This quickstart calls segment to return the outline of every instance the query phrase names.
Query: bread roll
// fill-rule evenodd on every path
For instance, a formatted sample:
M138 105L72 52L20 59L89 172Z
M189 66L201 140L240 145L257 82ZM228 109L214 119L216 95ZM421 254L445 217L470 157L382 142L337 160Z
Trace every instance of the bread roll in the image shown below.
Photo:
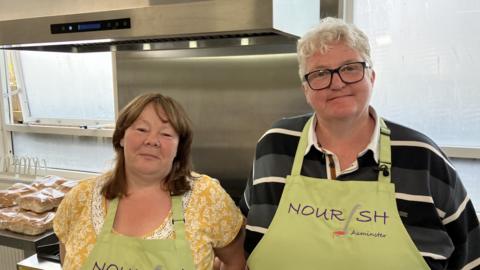
M0 209L0 229L7 229L9 225L12 221L18 214L20 212L20 208L16 206L12 207L4 208Z
M35 180L32 184L32 186L39 190L46 188L55 188L68 180L58 176L46 176L43 178Z
M26 191L28 190L33 192L37 190L37 189L33 187L29 184L20 183L16 183L14 184L7 189L10 190L22 190Z
M13 193L9 190L0 190L0 208L13 206L17 203L15 202L16 198L20 195L17 194L17 195Z
M42 213L48 211L57 207L60 203L64 196L64 193L58 190L51 188L45 188L41 190L30 194L20 196L16 199L16 203L23 209L33 211L37 213Z
M53 220L55 213L53 212L46 212L40 214L28 211L21 210L8 224L8 230L29 235L37 235L42 233L50 229L52 229L53 225Z
M13 206L16 205L16 200L22 195L29 194L34 192L38 190L30 186L25 184L18 183L13 185L13 186L6 190L0 190L0 208Z
M58 190L64 192L62 193L66 193L68 192L80 182L78 181L70 180L63 183L57 187L55 188Z

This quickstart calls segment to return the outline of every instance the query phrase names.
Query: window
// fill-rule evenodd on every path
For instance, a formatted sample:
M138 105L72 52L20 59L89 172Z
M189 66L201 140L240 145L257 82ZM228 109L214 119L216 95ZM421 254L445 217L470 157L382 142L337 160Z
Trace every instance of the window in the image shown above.
M367 33L370 38L372 48L373 68L377 73L372 103L381 114L389 119L414 128L428 135L450 153L474 204L476 209L480 211L480 185L477 179L480 172L480 97L477 65L480 61L480 36L472 33L480 32L478 21L479 2L474 0L457 2L444 0L432 1L361 0L353 1L353 22ZM465 156L454 153L467 152Z
M10 79L11 85L15 87L22 102L22 115L25 123L31 123L62 125L74 125L79 122L86 123L112 123L114 119L112 57L110 53L75 54L29 51L21 51L17 52L7 52L7 62L13 66L13 79Z
M5 128L11 137L11 147L10 154L19 157L34 157L45 161L49 169L73 170L91 172L100 172L110 167L113 156L113 151L110 138L115 117L114 102L114 74L112 53L97 53L79 54L27 51L3 51L2 76L3 108Z

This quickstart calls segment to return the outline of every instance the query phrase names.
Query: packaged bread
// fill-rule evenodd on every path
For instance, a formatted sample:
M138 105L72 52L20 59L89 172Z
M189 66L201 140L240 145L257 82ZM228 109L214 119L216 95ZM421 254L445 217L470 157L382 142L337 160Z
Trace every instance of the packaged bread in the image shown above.
M19 195L15 193L14 193L10 190L0 190L0 208L13 206L16 205L16 201L15 203L16 197L17 199Z
M79 183L79 181L69 180L56 187L56 189L62 191L63 193L67 193L68 192Z
M6 190L0 190L0 208L4 207L8 207L16 205L16 200L22 195L24 195L36 192L38 190L31 186L24 184L18 183L13 185L13 186Z
M7 229L9 225L18 214L20 212L20 208L17 206L13 206L15 207L1 208L0 211L0 229Z
M51 188L45 188L41 190L30 194L20 196L16 199L16 203L23 209L33 211L37 213L42 213L58 207L58 206L63 198L65 193L55 189Z
M20 190L25 192L27 191L31 191L33 192L37 190L36 188L29 184L21 183L16 183L14 184L7 189L10 190Z
M67 180L63 178L58 176L54 176L50 175L51 176L46 176L40 179L35 180L32 184L33 187L39 190L46 188L55 188L67 181Z
M55 213L53 212L46 212L41 214L28 211L21 210L8 224L8 230L19 233L30 235L37 235L42 233L50 229L52 229L53 225L53 221Z

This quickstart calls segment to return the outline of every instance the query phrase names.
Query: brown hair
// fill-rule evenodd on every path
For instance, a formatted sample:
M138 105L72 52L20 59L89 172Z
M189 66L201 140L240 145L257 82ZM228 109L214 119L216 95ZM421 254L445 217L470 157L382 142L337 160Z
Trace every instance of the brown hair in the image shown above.
M162 108L168 118L168 120L179 136L179 140L177 154L173 161L172 168L165 180L165 186L172 195L180 195L190 190L190 186L187 180L191 175L192 170L191 153L191 148L193 137L192 125L186 113L180 104L172 98L164 96L158 93L151 93L138 96L123 108L118 117L113 135L112 142L116 155L116 159L113 170L106 174L107 182L102 189L102 194L108 199L125 196L127 195L127 186L125 168L125 160L123 148L120 144L121 139L124 137L126 129L132 125L142 112L146 106L152 103L156 105L158 115L158 108Z

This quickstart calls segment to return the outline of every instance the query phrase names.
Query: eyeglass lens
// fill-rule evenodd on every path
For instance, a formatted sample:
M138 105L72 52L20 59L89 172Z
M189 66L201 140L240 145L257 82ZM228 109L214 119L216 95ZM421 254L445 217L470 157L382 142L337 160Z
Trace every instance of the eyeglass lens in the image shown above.
M354 83L359 81L363 79L364 74L365 62L356 62L343 65L336 69L327 69L314 71L307 74L306 79L310 87L315 90L319 90L324 89L329 87L334 73L337 73L342 81L345 83Z

